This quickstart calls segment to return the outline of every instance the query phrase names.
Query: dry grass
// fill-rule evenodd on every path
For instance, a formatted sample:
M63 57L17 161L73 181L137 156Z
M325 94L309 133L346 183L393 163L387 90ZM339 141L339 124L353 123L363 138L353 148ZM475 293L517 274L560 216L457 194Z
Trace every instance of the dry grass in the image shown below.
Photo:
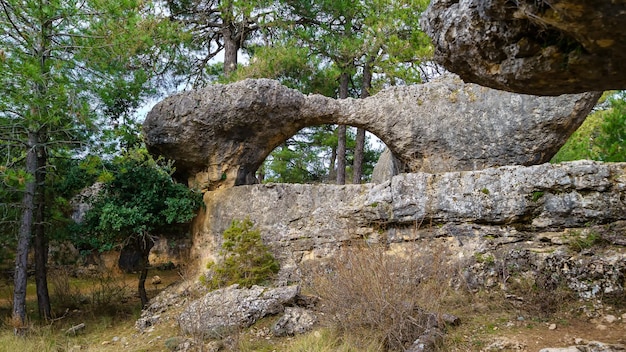
M330 319L331 326L345 335L349 335L357 341L363 341L365 345L380 344L384 350L404 350L429 327L429 321L445 313L442 306L445 299L454 291L451 284L456 276L457 269L447 263L447 254L443 248L436 248L427 252L422 252L419 257L409 251L392 253L381 247L348 248L324 265L311 268L308 273L310 290L321 298L321 312Z
M135 294L137 279L136 275L114 275L103 273L87 279L78 279L63 271L56 271L49 275L49 280L53 310L57 314L52 322L45 323L37 319L36 299L33 288L35 284L29 280L27 303L27 312L32 319L28 325L27 332L24 337L16 337L13 332L13 325L10 318L10 304L7 299L11 289L1 290L8 295L3 298L0 313L6 316L0 329L0 352L29 351L43 352L62 351L118 351L122 349L126 351L168 351L163 340L157 336L168 337L177 332L170 324L159 326L153 333L138 335L133 325L140 314L141 304ZM163 280L162 289L181 278L176 271L158 273ZM66 334L66 329L84 322L86 328L75 334ZM149 296L154 297L159 290L155 287L147 287Z

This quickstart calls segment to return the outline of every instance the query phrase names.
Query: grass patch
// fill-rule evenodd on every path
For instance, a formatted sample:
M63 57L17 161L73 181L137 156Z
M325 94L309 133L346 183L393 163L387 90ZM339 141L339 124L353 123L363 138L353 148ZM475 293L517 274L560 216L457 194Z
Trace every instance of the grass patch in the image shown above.
M3 295L0 305L0 314L4 317L0 329L0 352L29 351L45 352L72 351L168 351L164 341L179 330L173 329L171 324L165 324L151 334L137 335L134 324L141 311L141 302L135 295L137 280L136 275L114 275L107 273L101 273L89 278L76 278L71 276L68 271L55 270L50 272L49 280L52 308L55 320L48 322L40 321L37 315L36 297L32 277L28 281L27 310L29 317L28 331L25 337L14 336L10 318L11 312L10 287L6 286L0 291ZM161 289L181 278L177 271L158 272L164 283ZM65 334L66 330L81 323L85 323L85 328L75 334ZM153 298L160 290L155 287L148 287L148 295ZM162 339L156 339L160 334Z
M579 231L574 231L567 237L568 243L568 248L572 251L577 253L603 243L602 237L596 232L590 231L585 234Z
M545 193L542 191L533 191L531 195L531 201L533 202L537 202L543 197Z

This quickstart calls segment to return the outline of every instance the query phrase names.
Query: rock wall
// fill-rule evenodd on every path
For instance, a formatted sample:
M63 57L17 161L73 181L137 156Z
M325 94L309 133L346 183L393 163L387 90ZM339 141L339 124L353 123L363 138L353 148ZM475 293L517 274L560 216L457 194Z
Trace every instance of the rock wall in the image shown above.
M510 166L473 171L434 174L424 173L401 174L382 184L347 185L343 186L331 185L271 184L243 186L207 192L205 198L206 208L195 223L193 254L202 269L214 257L221 243L221 234L234 219L250 218L261 231L263 238L282 263L280 282L286 283L297 280L299 267L307 261L328 257L345 246L360 243L383 243L391 250L396 250L444 244L457 258L470 261L467 267L473 282L479 285L493 285L498 273L479 268L494 262L505 261L521 270L553 270L564 275L571 274L567 282L583 296L606 292L622 292L626 267L626 163L604 163L581 161L556 165ZM590 238L611 245L594 247L593 253L572 250L572 241ZM477 254L494 259L482 262L475 260Z

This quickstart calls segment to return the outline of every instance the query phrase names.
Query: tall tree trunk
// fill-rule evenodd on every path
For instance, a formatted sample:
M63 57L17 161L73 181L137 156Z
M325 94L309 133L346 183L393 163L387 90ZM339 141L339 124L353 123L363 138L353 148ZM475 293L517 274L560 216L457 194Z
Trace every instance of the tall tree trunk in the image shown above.
M237 31L233 24L228 24L223 27L222 32L224 43L224 75L228 76L236 70L238 61L238 50L240 49L241 41L240 35L237 34Z
M336 183L339 185L345 185L346 161L346 125L339 125L337 128L338 137L337 156L337 172ZM339 99L346 99L348 96L349 76L348 72L342 72L340 78Z
M33 131L28 131L28 139L26 161L26 173L33 178L26 183L24 193L22 200L22 212L18 237L18 242L16 250L16 255L14 281L14 291L12 316L13 320L14 332L17 336L25 333L26 329L26 301L27 271L29 244L33 228L33 217L35 202L36 183L35 176L37 169L37 157L36 150L38 139L37 133Z
M34 228L35 274L38 308L40 317L47 320L51 317L51 312L47 281L48 242L45 233L45 180L48 160L46 148L48 138L47 124L43 124L36 134L37 144L34 150L36 157L36 168L35 172L36 190L34 201L35 213L35 221ZM50 72L47 62L50 57L49 49L51 37L47 34L52 32L52 21L44 21L41 25L41 47L37 50L37 54L40 58L39 67L42 77L48 77ZM45 97L49 95L47 85L43 82L37 82L36 87L37 97L42 100L36 108L37 113L41 119L47 121L48 113Z
M337 166L336 184L341 185L345 185L346 175L346 125L339 125L337 128L338 137L337 156L337 160L336 164Z
M353 172L353 184L360 184L362 179L365 139L365 129L361 128L357 128L356 139L356 144L354 153ZM363 68L363 75L362 88L360 98L364 99L370 96L370 92L372 76L371 71L371 60L367 59Z
M364 154L365 140L365 129L361 128L357 128L356 137L356 143L354 152L353 171L353 175L352 184L360 184L362 179L363 169Z
M37 162L38 166L36 174L37 190L35 198L34 246L35 258L35 275L39 317L46 321L52 318L51 313L50 303L47 279L48 240L45 234L45 186L44 186L46 174L47 158L47 152L45 148L45 132L40 132L40 143L37 147Z

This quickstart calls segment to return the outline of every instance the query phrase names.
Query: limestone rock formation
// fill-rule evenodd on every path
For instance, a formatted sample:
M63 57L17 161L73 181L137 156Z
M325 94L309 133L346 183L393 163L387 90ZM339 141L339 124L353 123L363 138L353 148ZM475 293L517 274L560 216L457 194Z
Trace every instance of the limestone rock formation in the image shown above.
M255 172L271 151L304 127L330 123L344 124L364 128L378 136L411 171L438 172L482 169L488 167L514 164L531 165L546 162L554 155L570 135L582 122L599 97L596 93L543 97L514 94L463 83L458 77L451 75L425 84L390 88L366 99L351 99L337 100L317 95L305 96L272 80L247 80L227 85L213 85L201 90L185 92L167 98L152 109L144 122L145 141L149 152L175 160L178 175L205 189L213 190L225 186L255 183Z
M492 256L524 271L544 271L562 274L571 289L583 297L612 292L623 292L622 282L626 268L626 254L607 249L597 253L581 251L574 255L571 250L580 239L597 239L623 247L626 224L626 164L582 161L555 165L547 164L528 167L512 166L465 172L401 174L382 184L333 185L265 184L222 189L205 193L206 210L196 225L193 254L202 269L209 260L215 260L222 241L221 235L234 219L250 218L261 232L264 241L281 262L280 283L297 282L299 266L309 260L328 257L343 247L362 241L384 243L391 248L422 248L441 242L460 258L474 258L477 252L486 257ZM465 264L472 285L489 287L497 284L497 273L484 270L485 263Z
M379 157L379 158L373 169L371 180L372 183L381 183L385 181L389 181L394 176L404 172L405 170L405 165L393 155L391 151L387 148L385 148Z
M275 288L266 288L254 285L251 289L240 288L236 284L229 287L209 292L204 297L189 304L180 315L179 324L183 333L190 334L194 336L215 337L223 336L233 330L251 326L259 319L269 315L277 314L284 311L284 306L294 303L299 292L299 286L287 286Z
M435 46L435 60L447 69L458 74L463 80L494 88L528 94L553 95L626 88L626 30L626 4L622 1L553 0L549 1L519 0L514 1L504 0L433 0L422 18L421 26L432 39Z

